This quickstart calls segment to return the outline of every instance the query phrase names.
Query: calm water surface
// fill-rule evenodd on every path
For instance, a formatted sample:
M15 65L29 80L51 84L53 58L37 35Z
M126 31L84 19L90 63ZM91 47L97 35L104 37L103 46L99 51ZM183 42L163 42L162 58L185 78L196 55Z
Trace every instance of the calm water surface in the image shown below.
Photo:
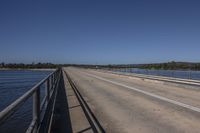
M0 111L4 110L3 109L14 101L21 96L30 89L37 83L47 76L47 75L51 73L53 71L40 71L20 70L0 70ZM29 98L27 102L23 104L21 108L12 115L12 117L7 120L4 124L0 126L0 133L13 133L17 132L18 133L25 132L31 121L32 115L32 98L33 97ZM41 93L41 100L44 95L44 86L42 86Z

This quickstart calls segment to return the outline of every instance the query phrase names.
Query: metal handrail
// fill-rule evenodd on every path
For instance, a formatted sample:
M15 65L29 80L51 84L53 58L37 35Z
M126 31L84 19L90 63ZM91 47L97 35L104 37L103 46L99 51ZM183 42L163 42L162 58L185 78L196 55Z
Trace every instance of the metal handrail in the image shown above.
M51 97L51 92L53 92L56 87L56 85L58 82L60 77L61 71L62 70L58 69L57 70L51 73L45 78L42 80L28 91L12 103L0 112L0 125L6 121L13 113L21 107L21 105L27 101L27 99L33 96L33 116L32 121L29 127L28 128L27 132L37 132L37 130L39 126L40 120L40 116L41 110L45 103L46 103L46 107L48 104L48 102ZM46 89L44 98L40 104L40 89L42 84L46 83Z
M200 80L191 79L187 79L175 77L170 77L159 75L155 75L145 74L133 73L135 72L131 73L125 73L123 74L131 75L144 76L148 77L146 76L154 78L165 79L176 80L189 82L200 83ZM119 72L119 73L123 73L123 72L118 71L114 71L118 73Z
M130 73L116 72L107 70L103 70L103 71L108 72L115 74L117 74L127 76L131 76L141 78L156 80L160 81L169 82L183 84L196 86L200 86L200 82L199 80L183 79L179 78L167 77L162 76L148 75L142 74ZM102 70L103 69L99 70L102 71Z

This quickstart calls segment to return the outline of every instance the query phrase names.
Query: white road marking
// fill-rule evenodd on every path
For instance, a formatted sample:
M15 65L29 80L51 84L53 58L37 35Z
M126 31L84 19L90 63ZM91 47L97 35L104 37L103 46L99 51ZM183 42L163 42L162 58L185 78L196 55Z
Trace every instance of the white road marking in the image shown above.
M169 99L165 97L161 96L145 91L129 86L125 85L121 83L106 79L95 75L84 72L82 72L91 77L93 77L97 79L111 83L117 85L133 90L149 96L156 98L160 100L161 100L177 105L191 110L196 112L200 113L200 108L196 107L183 103L173 100Z

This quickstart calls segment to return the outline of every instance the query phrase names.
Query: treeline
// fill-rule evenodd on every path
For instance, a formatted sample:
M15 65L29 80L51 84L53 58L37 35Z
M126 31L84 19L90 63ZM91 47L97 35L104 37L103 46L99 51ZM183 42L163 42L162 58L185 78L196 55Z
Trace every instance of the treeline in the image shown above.
M0 68L16 69L42 69L49 68L49 69L53 68L57 68L59 65L54 64L50 63L39 63L35 64L35 63L30 64L18 63L7 63L7 64L3 62L0 64Z
M97 66L96 65L92 65L78 64L61 64L45 63L39 63L41 62L37 63L26 64L22 63L6 63L2 62L1 64L0 62L0 68L11 69L53 69L61 67L66 67L71 66L85 68L97 68Z
M86 68L95 68L99 69L104 68L114 69L133 68L150 69L154 69L171 70L200 70L200 63L195 63L181 62L177 62L173 61L171 62L165 63L161 63L143 64L128 64L104 65L94 65L76 64L61 64L43 63L34 63L30 64L16 63L9 63L7 64L2 62L0 65L0 68L19 69L37 69L54 68L63 67L72 66Z
M177 62L171 61L173 62L164 63L150 64L146 64L140 65L137 67L144 69L156 69L171 70L200 70L200 63L193 63L181 62Z
M173 62L164 63L160 63L144 64L136 64L120 65L113 65L101 66L102 68L106 67L104 68L112 68L110 69L114 68L112 69L123 68L121 69L126 68L136 68L147 69L168 70L200 70L200 63L193 63L183 62L179 62L171 61Z

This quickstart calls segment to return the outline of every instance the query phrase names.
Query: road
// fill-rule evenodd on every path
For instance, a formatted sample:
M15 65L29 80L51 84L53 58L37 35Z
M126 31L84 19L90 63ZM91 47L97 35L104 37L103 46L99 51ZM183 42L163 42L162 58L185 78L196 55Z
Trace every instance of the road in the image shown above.
M69 67L64 69L68 74L81 93L82 95L97 118L102 125L106 132L111 133L179 133L200 133L200 90L196 89L182 88L176 86L172 86L163 84L158 81L145 81L141 79L137 78L102 72L88 69L81 69Z

